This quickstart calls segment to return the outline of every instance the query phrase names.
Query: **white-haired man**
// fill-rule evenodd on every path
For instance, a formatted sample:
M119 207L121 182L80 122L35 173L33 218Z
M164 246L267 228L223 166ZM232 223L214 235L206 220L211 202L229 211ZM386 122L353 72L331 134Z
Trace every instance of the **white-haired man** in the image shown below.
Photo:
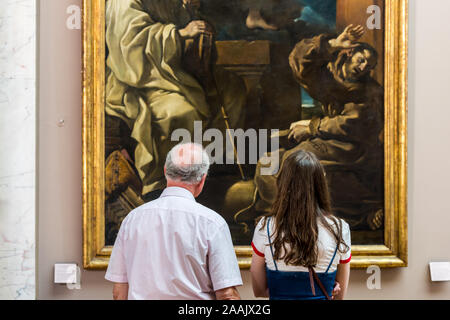
M202 191L210 164L209 158L201 145L191 143L177 145L168 153L164 169L167 185L160 198L133 210L124 220L121 226L112 253L105 279L114 282L113 297L117 300L133 299L196 300L218 299L223 300L240 299L236 286L243 285L228 226L220 215L196 202L195 199Z

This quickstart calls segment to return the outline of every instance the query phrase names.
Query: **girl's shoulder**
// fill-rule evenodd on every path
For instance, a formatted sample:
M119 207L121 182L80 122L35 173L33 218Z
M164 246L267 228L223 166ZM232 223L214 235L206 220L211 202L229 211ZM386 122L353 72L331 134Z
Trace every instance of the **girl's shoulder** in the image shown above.
M264 216L262 216L256 224L254 232L257 233L263 234L267 236L267 231L269 228L269 233L272 233L274 229L274 217L268 216L270 217Z
M260 218L259 216L256 226L263 227L265 227L267 224L267 222L271 222L269 223L272 224L274 219L272 216L261 216Z

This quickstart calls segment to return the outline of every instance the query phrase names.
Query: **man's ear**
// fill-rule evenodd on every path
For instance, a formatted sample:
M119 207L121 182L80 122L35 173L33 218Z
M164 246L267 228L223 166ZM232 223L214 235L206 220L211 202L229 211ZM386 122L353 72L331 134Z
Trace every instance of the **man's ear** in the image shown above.
M195 195L193 196L197 197L202 191L204 187L207 175L206 173L202 178L198 185L197 185L195 193Z
M201 188L203 189L204 185L206 181L207 175L205 174L202 178L201 182L200 183Z
M164 166L164 175L166 175L166 166Z

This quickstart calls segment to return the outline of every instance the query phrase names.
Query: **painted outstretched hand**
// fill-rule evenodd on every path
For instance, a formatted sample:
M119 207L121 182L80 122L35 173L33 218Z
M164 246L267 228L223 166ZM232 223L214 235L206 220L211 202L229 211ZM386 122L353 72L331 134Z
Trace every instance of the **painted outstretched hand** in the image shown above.
M365 33L365 29L361 25L355 26L352 23L345 28L345 30L335 39L330 40L330 45L335 48L346 49L350 49L355 47L358 46L357 42L359 41L364 34Z

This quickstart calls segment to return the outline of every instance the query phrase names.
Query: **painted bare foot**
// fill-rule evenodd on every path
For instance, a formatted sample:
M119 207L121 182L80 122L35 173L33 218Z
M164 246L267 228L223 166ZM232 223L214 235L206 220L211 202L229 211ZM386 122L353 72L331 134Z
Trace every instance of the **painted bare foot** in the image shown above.
M255 9L250 9L249 13L246 20L246 26L250 29L261 28L267 30L278 30L278 28L274 25L267 23L261 15L260 11Z
M377 211L372 213L367 217L367 221L371 230L377 230L381 228L383 223L384 218L384 214L383 210L379 210Z

